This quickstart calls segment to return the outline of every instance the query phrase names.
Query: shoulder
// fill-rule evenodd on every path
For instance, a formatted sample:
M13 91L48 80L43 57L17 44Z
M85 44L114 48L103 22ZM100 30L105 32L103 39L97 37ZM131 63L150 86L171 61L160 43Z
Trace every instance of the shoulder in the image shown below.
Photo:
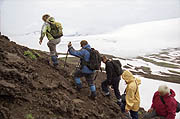
M112 61L107 61L106 66L109 67L107 66L112 67Z
M130 83L129 82L128 88L131 89L135 89L137 87L134 81Z
M82 48L79 50L78 51L84 54L88 52L86 49Z
M176 96L175 92L171 89L170 90L171 95L169 96L174 97Z
M154 97L160 96L158 91L157 90L154 94Z
M61 23L57 22L55 22L56 25L61 26Z

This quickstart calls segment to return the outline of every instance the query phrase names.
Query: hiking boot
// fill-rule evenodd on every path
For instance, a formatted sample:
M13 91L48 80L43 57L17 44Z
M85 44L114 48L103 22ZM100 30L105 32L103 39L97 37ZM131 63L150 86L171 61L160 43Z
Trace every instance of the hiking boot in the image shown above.
M103 93L104 97L110 98L110 96L111 96L109 92L105 93Z
M51 56L51 59L53 63L53 64L55 68L58 64L58 61L57 56Z
M116 103L121 107L122 103L122 99L118 99Z
M121 107L121 105L122 105L120 101L115 102Z
M76 89L79 93L82 88L82 84L76 84Z
M132 119L129 112L127 113L123 113L126 119Z
M93 100L97 99L96 98L96 92L95 91L90 93L92 94L89 96L88 97Z

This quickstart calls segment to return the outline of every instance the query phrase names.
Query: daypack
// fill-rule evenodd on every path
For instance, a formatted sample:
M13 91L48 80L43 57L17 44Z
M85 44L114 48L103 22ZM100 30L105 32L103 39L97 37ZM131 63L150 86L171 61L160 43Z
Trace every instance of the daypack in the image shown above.
M177 101L176 100L177 104L176 113L180 112L180 103ZM160 96L160 98L163 104L165 105L165 102L162 96Z
M89 69L94 70L100 70L101 64L101 56L99 52L93 48L89 49L90 48L84 48L90 53L90 57L89 62L84 61L84 63L83 64L87 66Z
M56 21L55 24L49 23L50 25L51 30L49 31L48 31L53 37L55 39L59 38L63 36L62 27L60 23L59 25Z
M122 66L119 60L114 60L110 61L112 62L114 69L117 75L118 76L122 75L123 72L122 67Z

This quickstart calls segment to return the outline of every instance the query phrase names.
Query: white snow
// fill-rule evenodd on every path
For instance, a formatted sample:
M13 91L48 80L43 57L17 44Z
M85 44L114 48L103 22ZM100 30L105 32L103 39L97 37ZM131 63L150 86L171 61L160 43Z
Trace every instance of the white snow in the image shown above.
M149 54L160 51L160 49L176 47L180 47L180 26L180 18L176 18L178 19L174 19L159 21L149 22L145 23L130 25L123 27L120 28L120 29L113 32L99 35L80 36L72 37L62 37L62 42L58 46L57 48L58 52L66 52L67 50L67 45L70 40L75 47L76 48L80 49L80 47L79 42L84 39L88 41L91 46L96 48L97 49L102 53L114 55L120 57L126 57L126 58L139 56L142 55ZM40 47L38 43L39 37L40 37L38 33L34 33L34 34L25 35L21 36L16 36L10 35L10 38L20 44L25 45L31 48L39 49L48 51L48 49L46 45L47 39L45 39L45 40L41 47Z
M31 48L45 51L49 51L49 50L46 44L49 41L45 38L41 47L39 44L40 31L42 23L41 17L44 13L48 13L55 17L57 21L60 21L63 25L65 37L62 37L62 41L57 47L57 51L63 53L67 53L67 44L71 41L76 50L81 48L79 42L84 39L88 41L91 46L99 50L101 53L114 55L114 56L132 59L133 60L120 60L123 65L128 64L135 66L146 66L151 68L153 74L159 74L159 71L169 73L169 68L162 67L133 58L134 57L156 53L163 49L180 47L180 7L179 0L153 0L149 1L145 0L136 0L132 1L130 0L122 1L115 0L109 2L105 0L85 0L87 1L81 0L48 0L44 1L41 0L37 1L5 0L0 2L0 31L11 38L10 39L20 44ZM141 106L145 107L146 111L150 106L153 94L157 89L159 85L166 84L173 88L177 94L176 98L180 101L180 92L179 84L158 81L142 78L142 83L140 87L141 97ZM170 56L179 56L180 52L173 51ZM120 88L126 87L122 80ZM180 113L176 118L176 119L180 119ZM120 92L124 92L122 88ZM58 56L63 58L63 55ZM169 19L167 20L161 20L163 19ZM179 69L175 71L180 71Z

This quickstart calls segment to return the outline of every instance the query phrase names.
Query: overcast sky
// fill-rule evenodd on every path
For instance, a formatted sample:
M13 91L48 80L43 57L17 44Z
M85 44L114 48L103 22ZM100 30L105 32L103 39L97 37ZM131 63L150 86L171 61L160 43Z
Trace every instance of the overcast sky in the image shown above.
M54 16L56 20L61 22L64 28L65 34L72 34L78 32L84 34L99 34L113 31L125 25L157 20L161 20L175 18L180 18L180 0L30 0L32 1L24 0L0 0L0 29L3 33L12 35L15 34L22 34L35 31L39 31L41 27L42 23L41 18L44 13L48 13L53 16Z

